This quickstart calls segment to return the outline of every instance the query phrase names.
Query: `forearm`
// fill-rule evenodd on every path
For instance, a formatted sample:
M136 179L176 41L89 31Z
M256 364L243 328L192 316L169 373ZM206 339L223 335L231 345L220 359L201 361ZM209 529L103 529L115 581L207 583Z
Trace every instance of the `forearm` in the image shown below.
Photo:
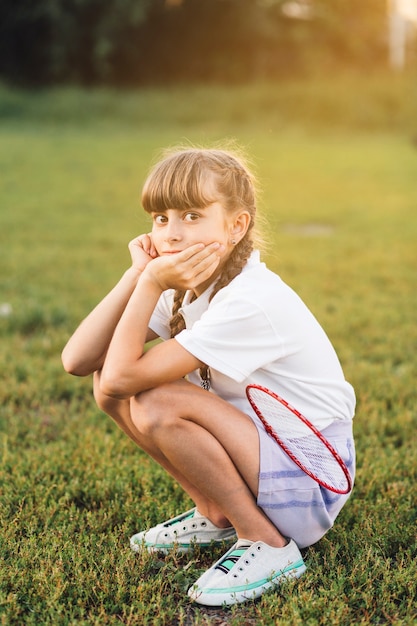
M119 397L128 397L135 394L140 388L141 367L139 362L144 353L144 349L147 338L149 321L163 289L143 274L139 279L135 288L118 322L111 339L104 362L101 375L101 382L102 390L108 395Z
M132 267L126 271L118 283L83 321L69 340L62 353L62 359L65 370L72 374L79 376L85 376L101 368L104 362L105 356L115 329L137 284L140 272Z
M201 244L195 244L174 255L161 256L150 261L141 275L115 329L103 364L100 381L101 390L106 395L119 398L127 398L143 391L182 377L194 369L199 362L179 345L175 340L164 342L162 354L167 356L166 362L161 362L161 358L155 358L156 354L160 355L162 346L157 346L144 354L144 348L150 318L161 295L166 289L194 289L209 280L218 266L222 248L218 242L205 246Z

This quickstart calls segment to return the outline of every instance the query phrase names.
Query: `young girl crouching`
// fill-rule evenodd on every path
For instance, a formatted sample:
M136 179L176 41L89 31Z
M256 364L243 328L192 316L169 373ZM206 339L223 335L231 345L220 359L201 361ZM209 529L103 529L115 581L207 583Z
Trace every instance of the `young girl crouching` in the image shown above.
M205 605L228 605L256 598L288 577L298 577L306 570L300 549L314 544L328 531L349 496L329 492L299 469L268 434L246 398L246 387L254 383L275 391L308 418L336 448L354 478L355 458L352 424L356 399L351 385L345 380L339 360L326 334L300 297L261 261L255 242L256 199L254 178L241 157L226 150L187 148L168 151L151 171L143 187L142 204L152 219L152 230L133 239L129 245L132 263L113 289L84 320L67 343L62 356L65 370L80 377L94 373L94 393L98 406L115 420L122 430L178 482L196 505L193 509L130 538L133 550L168 551L174 548L188 553L196 545L206 546L225 541L233 542L231 549L193 584L188 592L191 599ZM164 340L145 350L146 343L158 337Z

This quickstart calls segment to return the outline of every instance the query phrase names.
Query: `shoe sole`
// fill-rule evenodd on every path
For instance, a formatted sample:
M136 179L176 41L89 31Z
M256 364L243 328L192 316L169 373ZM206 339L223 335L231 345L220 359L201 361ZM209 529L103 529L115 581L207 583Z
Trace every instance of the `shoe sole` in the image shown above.
M298 561L270 578L261 580L251 584L243 585L233 588L214 588L200 589L191 587L188 592L188 595L193 602L207 606L228 606L247 601L254 600L270 589L278 587L285 579L299 578L307 569L303 561Z
M212 546L224 545L226 543L234 542L236 539L236 535L219 540L212 540L208 542L195 542L191 544L171 543L173 544L149 544L145 542L138 543L134 541L130 541L130 546L133 552L138 552L143 549L153 553L160 552L166 554L174 550L181 553L186 553L191 552L196 548L208 548Z

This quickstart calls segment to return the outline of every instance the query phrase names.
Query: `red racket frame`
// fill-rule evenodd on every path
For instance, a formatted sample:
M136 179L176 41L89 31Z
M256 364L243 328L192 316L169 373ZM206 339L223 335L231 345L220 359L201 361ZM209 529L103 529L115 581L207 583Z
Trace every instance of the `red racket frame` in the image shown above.
M346 494L350 492L352 488L352 479L345 463L338 453L330 443L314 425L298 411L276 393L265 387L259 385L251 384L246 387L246 394L249 401L256 414L264 425L266 431L270 435L301 470L322 486L331 491L340 494ZM338 488L315 475L312 471L305 467L302 463L280 438L259 409L252 398L249 390L254 389L260 390L268 395L283 405L309 428L320 440L326 447L335 459L341 468L347 480L347 487L343 489Z

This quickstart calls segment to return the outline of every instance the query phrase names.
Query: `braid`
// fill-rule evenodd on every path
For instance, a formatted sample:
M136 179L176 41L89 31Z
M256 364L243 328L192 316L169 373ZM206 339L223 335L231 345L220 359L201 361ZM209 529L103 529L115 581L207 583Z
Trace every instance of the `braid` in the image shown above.
M244 237L236 246L233 250L210 296L210 301L220 290L226 286L238 275L239 275L246 263L253 249L253 242L249 237Z
M186 292L183 290L176 290L174 296L172 311L172 315L170 321L171 338L175 337L178 333L185 329L185 321L179 310L180 309Z

